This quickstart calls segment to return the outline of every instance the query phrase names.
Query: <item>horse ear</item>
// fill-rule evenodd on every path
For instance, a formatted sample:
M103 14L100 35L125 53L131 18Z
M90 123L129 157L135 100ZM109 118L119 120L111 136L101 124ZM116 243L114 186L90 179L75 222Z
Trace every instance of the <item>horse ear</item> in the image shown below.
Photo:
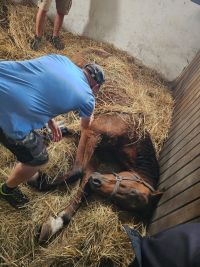
M144 221L148 224L150 221L154 211L158 203L164 192L159 190L155 190L157 191L151 192L149 199L149 203L146 206L143 211L143 217Z
M154 197L161 197L163 195L164 191L164 190L159 191L161 190L157 190L153 192L150 194Z
M158 203L164 192L164 191L157 190L151 193L151 202L152 206L156 206Z

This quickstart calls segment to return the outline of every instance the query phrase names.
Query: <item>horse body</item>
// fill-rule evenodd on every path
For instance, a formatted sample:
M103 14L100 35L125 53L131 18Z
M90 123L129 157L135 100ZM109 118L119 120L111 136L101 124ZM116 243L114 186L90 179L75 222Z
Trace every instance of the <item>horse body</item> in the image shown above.
M159 199L162 193L155 190L159 176L159 168L154 149L151 139L148 133L144 133L140 138L134 128L130 134L130 126L128 122L128 114L108 114L101 115L94 119L90 128L82 131L80 139L74 166L70 172L64 176L59 178L50 185L44 182L41 188L43 189L56 186L63 183L63 181L68 182L75 180L80 177L81 172L83 174L77 194L72 200L70 204L55 218L51 217L43 224L40 235L39 241L43 242L49 239L55 233L68 223L79 207L88 188L92 191L108 199L126 209L132 211L138 210L142 211L151 206L152 200ZM95 158L96 154L103 158L107 167L112 166L108 169L101 170L99 161ZM33 183L35 183L35 177Z

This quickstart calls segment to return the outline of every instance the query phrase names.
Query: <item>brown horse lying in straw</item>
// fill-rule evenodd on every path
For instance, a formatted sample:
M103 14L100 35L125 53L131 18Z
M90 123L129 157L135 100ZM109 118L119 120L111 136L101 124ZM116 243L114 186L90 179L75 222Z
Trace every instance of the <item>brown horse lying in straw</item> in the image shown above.
M130 124L127 122L129 114L107 114L96 117L89 129L82 132L77 152L75 163L72 171L63 177L58 178L53 184L48 184L46 179L41 179L45 176L33 177L29 184L43 190L54 188L58 185L62 185L64 181L68 183L77 179L83 174L78 192L69 205L62 211L58 214L56 218L51 217L42 225L39 241L43 242L47 240L69 222L79 207L88 190L87 189L108 199L127 210L144 212L147 208L151 209L152 203L159 199L162 193L155 190L159 176L159 168L154 149L150 136L147 132L139 138L134 128L130 133ZM103 158L110 170L101 171L103 174L96 172L101 164L98 163L99 158ZM111 172L108 174L105 172Z

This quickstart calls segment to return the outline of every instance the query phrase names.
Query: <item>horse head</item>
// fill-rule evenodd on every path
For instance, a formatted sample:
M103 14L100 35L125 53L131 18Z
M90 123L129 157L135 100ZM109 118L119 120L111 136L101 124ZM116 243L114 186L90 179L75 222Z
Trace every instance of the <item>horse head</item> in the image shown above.
M146 181L141 175L136 172L130 171L123 172L110 174L103 174L96 172L92 173L89 178L89 186L91 190L95 195L99 195L115 203L120 206L124 209L131 211L135 211L140 210L140 211L144 208L149 207L150 204L156 202L161 198L162 192L155 190L151 184Z

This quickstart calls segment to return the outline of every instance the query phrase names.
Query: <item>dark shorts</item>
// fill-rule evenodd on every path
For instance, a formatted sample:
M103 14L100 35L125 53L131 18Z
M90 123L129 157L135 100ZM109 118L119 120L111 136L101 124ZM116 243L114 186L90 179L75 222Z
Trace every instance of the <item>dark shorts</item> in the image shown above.
M20 140L15 140L5 135L1 128L0 129L0 143L14 154L19 162L32 166L37 166L42 165L48 162L48 155L44 142L43 137L34 131L30 132L24 139Z
M72 0L56 0L56 7L57 11L64 15L67 15L68 14L70 9L71 9L72 4ZM52 0L38 0L38 7L43 10L46 11L48 11L50 7Z

